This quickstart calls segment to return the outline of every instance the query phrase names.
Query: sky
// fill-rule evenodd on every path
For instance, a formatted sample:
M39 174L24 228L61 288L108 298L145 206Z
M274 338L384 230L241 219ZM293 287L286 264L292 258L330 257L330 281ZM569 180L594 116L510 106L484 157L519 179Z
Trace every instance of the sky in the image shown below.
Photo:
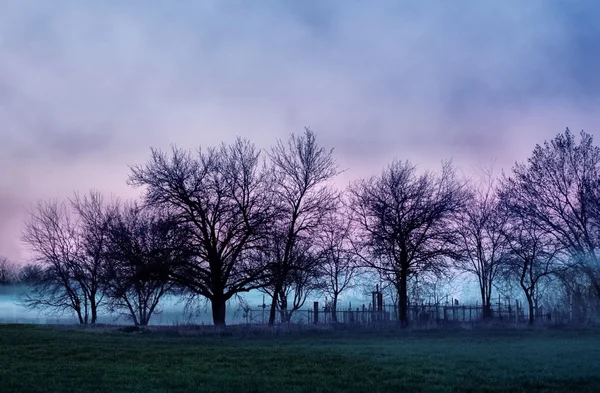
M452 159L466 173L478 166L493 166L498 172L526 159L535 145L569 128L596 134L600 120L600 23L600 3L593 0L453 0L306 0L300 1L272 0L130 1L0 0L0 254L20 263L27 261L28 253L18 238L28 209L38 201L71 196L74 190L85 192L92 188L121 197L134 197L140 193L126 185L130 165L147 161L150 146L165 149L172 143L189 149L232 141L237 135L250 139L263 149L309 125L325 147L332 147L340 166L347 170L337 181L341 188L354 179L379 173L392 159L408 159L422 168L437 168L443 159Z

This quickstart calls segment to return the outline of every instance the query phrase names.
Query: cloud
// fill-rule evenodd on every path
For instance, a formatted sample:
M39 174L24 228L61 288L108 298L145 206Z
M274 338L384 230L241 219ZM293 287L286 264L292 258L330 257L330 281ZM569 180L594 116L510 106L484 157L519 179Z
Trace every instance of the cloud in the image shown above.
M17 206L42 198L67 196L74 190L95 187L121 195L134 195L125 185L127 165L146 160L149 146L167 147L170 142L189 148L232 140L237 135L248 137L264 148L309 124L325 145L334 147L341 166L350 169L339 182L376 173L393 158L407 158L424 167L437 167L442 158L452 158L463 167L495 161L504 168L527 157L535 143L548 139L568 126L593 132L598 125L599 57L594 50L600 31L593 17L599 6L590 0L571 3L555 0L485 2L469 1L361 1L309 0L300 2L221 0L171 3L160 1L101 2L10 0L0 3L0 166L0 186L11 202L0 200L0 212L18 210L18 218L0 223L0 233L13 233L24 214ZM2 240L14 250L19 249L17 240Z

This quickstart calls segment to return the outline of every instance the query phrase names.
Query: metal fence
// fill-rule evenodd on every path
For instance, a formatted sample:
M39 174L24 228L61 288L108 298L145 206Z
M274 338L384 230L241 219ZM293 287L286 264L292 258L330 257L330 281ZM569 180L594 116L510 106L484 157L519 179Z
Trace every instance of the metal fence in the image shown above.
M316 306L293 311L285 310L277 310L275 323L318 324L328 324L337 323L349 325L390 325L399 323L399 314L397 306L389 304L374 307L370 304L355 308L348 307L340 308L334 313L331 308ZM411 326L432 327L452 325L471 324L483 321L483 307L479 305L421 304L421 305L408 305L408 319ZM528 323L529 317L528 307L517 301L512 304L495 304L491 309L491 317L487 320L499 322L505 325L512 324L519 325ZM569 312L556 308L551 309L538 307L535 316L535 321L537 325L562 324L567 324L575 322ZM257 309L245 308L237 315L233 323L252 324L267 324L269 319L269 307Z

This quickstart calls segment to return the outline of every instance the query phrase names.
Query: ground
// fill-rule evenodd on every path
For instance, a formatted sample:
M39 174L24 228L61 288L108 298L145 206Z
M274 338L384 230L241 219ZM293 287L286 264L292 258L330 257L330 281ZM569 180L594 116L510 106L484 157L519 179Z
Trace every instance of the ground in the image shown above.
M383 332L299 332L275 335L263 333L250 335L235 334L222 336L169 331L165 332L123 332L116 328L86 329L23 325L0 325L0 391L5 392L258 392L419 392L469 391L476 392L554 391L597 391L600 384L600 333L591 331L565 331L533 330L486 331L464 330L415 332L405 331Z

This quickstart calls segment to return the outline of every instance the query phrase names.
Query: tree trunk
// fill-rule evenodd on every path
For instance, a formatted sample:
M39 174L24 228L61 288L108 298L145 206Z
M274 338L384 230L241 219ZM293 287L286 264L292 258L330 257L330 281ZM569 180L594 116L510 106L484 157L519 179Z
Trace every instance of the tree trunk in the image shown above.
M336 292L333 297L332 306L332 320L335 324L336 323L338 322L337 317L337 309L338 295Z
M491 302L489 301L485 302L484 302L482 306L482 316L484 320L488 320L492 318L492 313Z
M86 324L87 325L89 321L89 307L88 303L89 299L84 295L84 324Z
M534 325L535 319L535 313L534 300L532 295L527 291L526 292L526 298L528 302L529 314L528 323L530 326Z
M139 310L140 316L139 320L140 322L140 326L147 326L148 322L148 317L147 308L143 299L141 305L139 305Z
M85 322L80 309L76 309L76 313L78 317L79 321L79 322L81 325L85 324Z
M269 326L273 326L275 324L278 301L279 292L281 291L281 285L277 284L276 284L274 288L271 304L271 307L269 313L269 320L268 324Z
M214 326L218 328L224 328L226 325L226 300L224 296L214 296L211 300L212 311L213 321Z
M480 290L482 302L482 318L485 320L491 319L492 315L491 306L491 299L486 290L486 286L485 282L481 284L480 285Z
M91 317L91 324L95 324L97 321L97 305L95 297L95 295L94 295L90 297L90 301Z
M269 318L268 325L272 327L275 323L277 304L277 292L274 292L274 294L272 298L271 305L269 313Z
M400 273L400 283L398 288L399 306L399 321L402 328L408 327L408 306L407 302L408 298L407 293L407 283L408 269L403 267Z
M288 306L287 297L282 294L279 297L279 306L281 318L281 323L285 323L290 322L290 316L288 312Z

